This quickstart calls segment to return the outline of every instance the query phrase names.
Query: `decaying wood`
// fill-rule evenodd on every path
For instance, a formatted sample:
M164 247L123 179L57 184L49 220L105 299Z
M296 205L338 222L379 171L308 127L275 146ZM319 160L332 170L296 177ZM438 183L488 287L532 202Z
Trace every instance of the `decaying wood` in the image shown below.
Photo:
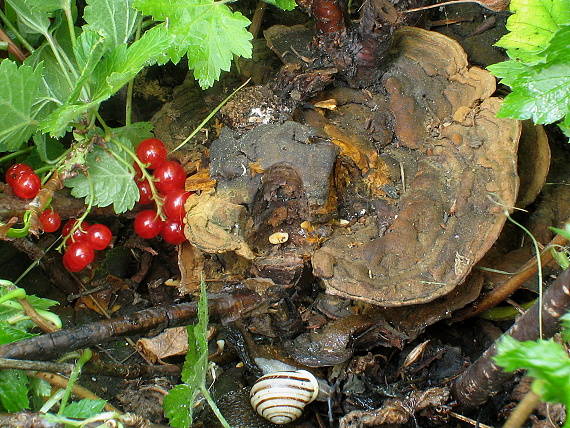
M453 393L456 399L466 407L473 407L480 406L491 396L499 392L504 384L514 374L505 372L494 363L492 358L496 355L497 347L495 343L453 383ZM550 337L559 330L559 318L570 309L570 270L566 270L553 282L543 296L542 319L543 333L545 338ZM505 334L521 341L539 339L539 307L538 302L521 316Z
M194 301L171 306L149 308L123 317L91 323L75 328L56 332L0 346L0 357L20 359L32 359L45 360L61 353L83 348L110 341L119 336L145 332L158 327L165 328L174 327L187 324L197 316L197 305ZM209 309L211 317L228 321L234 320L253 309L261 302L258 295L246 289L240 289L234 293L212 296L209 301Z

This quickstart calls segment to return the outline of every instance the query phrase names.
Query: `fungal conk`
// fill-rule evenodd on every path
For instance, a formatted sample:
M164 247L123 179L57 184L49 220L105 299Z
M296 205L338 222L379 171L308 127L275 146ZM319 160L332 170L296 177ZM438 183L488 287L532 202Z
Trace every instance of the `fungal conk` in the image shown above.
M293 421L301 416L305 406L315 400L319 391L319 387L317 379L310 372L303 370L298 370L294 371L281 371L272 373L265 375L258 379L252 388L250 395L251 404L258 414L275 424L286 424Z

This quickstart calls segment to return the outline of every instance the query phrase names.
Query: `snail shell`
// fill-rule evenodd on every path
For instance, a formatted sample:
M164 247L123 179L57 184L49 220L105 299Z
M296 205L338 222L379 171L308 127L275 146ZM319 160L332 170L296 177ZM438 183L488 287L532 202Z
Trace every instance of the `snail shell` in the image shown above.
M315 400L319 391L319 387L317 379L309 372L304 370L298 370L294 371L281 371L268 374L259 378L253 387L250 393L251 404L258 414L275 424L286 424L300 417L305 406Z

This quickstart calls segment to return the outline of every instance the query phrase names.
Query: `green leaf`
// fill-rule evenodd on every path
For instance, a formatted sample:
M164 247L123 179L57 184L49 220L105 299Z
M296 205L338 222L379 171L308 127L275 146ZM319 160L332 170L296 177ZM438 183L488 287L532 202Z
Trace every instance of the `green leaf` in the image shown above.
M5 321L0 321L0 346L5 344L14 342L31 337L35 336L34 334L28 333L23 329L17 328L11 325Z
M35 149L26 160L26 163L33 167L34 169L38 168L44 164L52 162L64 153L65 149L62 143L58 140L47 137L45 134L36 134L34 137Z
M106 49L105 44L105 40L93 31L86 30L78 37L73 49L74 54L80 75L76 82L72 92L68 96L66 102L71 103L76 101L85 85L91 78L95 68L101 59ZM89 94L89 86L86 87L87 94Z
M7 0L8 4L16 11L19 21L26 31L32 33L39 33L45 35L48 33L50 22L51 12L61 8L59 0L43 0L39 1L35 0Z
M295 0L264 0L266 3L271 4L283 10L289 11L294 9L296 7L296 3Z
M29 408L28 389L28 379L24 372L16 370L0 370L0 403L6 412L17 412Z
M568 113L570 106L570 63L566 64L555 64L538 67L533 67L532 72L520 77L513 85L513 92L506 97L498 115L500 117L509 117L523 120L531 119L538 124L546 124L555 122L562 119Z
M101 102L89 102L91 103L73 104L65 104L57 108L39 123L38 127L42 132L47 133L56 138L61 137L69 130L74 123L78 122L81 116L91 110L96 110Z
M37 125L36 118L41 106L38 101L44 95L41 88L42 70L40 66L33 68L26 65L17 66L12 60L4 59L0 64L0 81L5 83L0 93L0 151L14 151L19 149L31 136Z
M64 409L61 416L78 419L84 419L89 418L98 414L103 410L106 403L106 401L104 400L82 399L82 400L70 403Z
M493 360L507 371L514 371L520 369L526 369L529 376L541 381L540 395L545 401L562 403L566 405L570 404L570 367L570 358L562 346L551 340L543 340L519 342L511 337L506 336L501 339L497 347L497 355Z
M115 47L127 43L134 31L138 15L138 13L132 6L133 0L88 0L84 12L84 19L87 23L86 28L96 32L105 38L105 42L111 47Z
M251 41L252 35L247 31L250 21L239 12L234 12L224 3L212 0L134 0L134 6L144 14L152 15L155 20L163 21L168 20L169 33L173 36L173 44L168 53L170 59L176 63L186 53L189 67L203 89L211 87L215 81L219 79L221 71L229 71L234 54L251 59L252 47Z
M552 38L549 45L542 51L544 62L536 64L522 64L515 61L509 61L493 65L488 68L498 76L503 78L501 82L508 85L512 88L512 93L506 97L499 113L499 117L510 117L520 119L532 119L535 123L546 124L565 119L570 110L570 25L562 25Z
M184 384L179 385L169 391L163 402L165 414L169 419L170 425L179 428L184 428L190 426L192 422L192 416L193 406L197 396L205 384L205 380L208 363L208 346L207 337L208 315L208 303L205 282L201 280L201 289L200 298L198 304L198 321L196 325L187 327L188 341L188 349L182 371L181 377Z
M515 13L508 18L506 26L510 32L501 38L495 45L505 48L509 57L531 63L539 61L544 58L543 50L558 29L559 25L570 23L570 2L566 0L510 0L510 10Z
M43 99L37 101L45 101L46 107L38 117L43 117L57 106L63 104L66 99L69 95L71 91L70 84L61 71L61 69L48 45L44 45L37 49L25 60L24 64L34 67L43 66L41 81L42 91L45 95Z
M162 53L171 44L171 39L164 25L159 25L145 32L140 39L136 41L127 47L124 45L118 46L106 56L102 62L98 64L94 71L94 79L98 82L98 86L94 92L94 98L99 102L103 101L115 93L137 75L144 67L155 63Z
M132 150L131 142L125 138L121 138L116 142L107 142L105 146L95 146L92 151L86 157L87 172L89 176L82 174L67 180L65 185L72 188L71 194L78 198L87 198L87 202L91 194L90 180L94 191L93 202L95 206L104 207L112 204L117 215L132 209L139 197L138 189L133 178L133 174L131 170L132 158L121 146L122 145Z
M182 384L176 386L170 390L163 400L164 414L169 420L169 425L176 428L184 428L189 427L192 423L193 405L199 390L186 384Z

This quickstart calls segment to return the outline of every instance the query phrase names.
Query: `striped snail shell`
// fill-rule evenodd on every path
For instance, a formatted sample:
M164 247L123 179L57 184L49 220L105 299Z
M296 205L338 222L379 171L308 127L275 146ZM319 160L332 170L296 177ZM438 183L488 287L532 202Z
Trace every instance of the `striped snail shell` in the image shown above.
M258 379L252 388L250 395L250 400L253 407L257 413L274 424L286 424L300 417L305 406L315 400L319 391L319 387L317 379L310 372L303 370L296 370L294 371L279 371L265 375Z

